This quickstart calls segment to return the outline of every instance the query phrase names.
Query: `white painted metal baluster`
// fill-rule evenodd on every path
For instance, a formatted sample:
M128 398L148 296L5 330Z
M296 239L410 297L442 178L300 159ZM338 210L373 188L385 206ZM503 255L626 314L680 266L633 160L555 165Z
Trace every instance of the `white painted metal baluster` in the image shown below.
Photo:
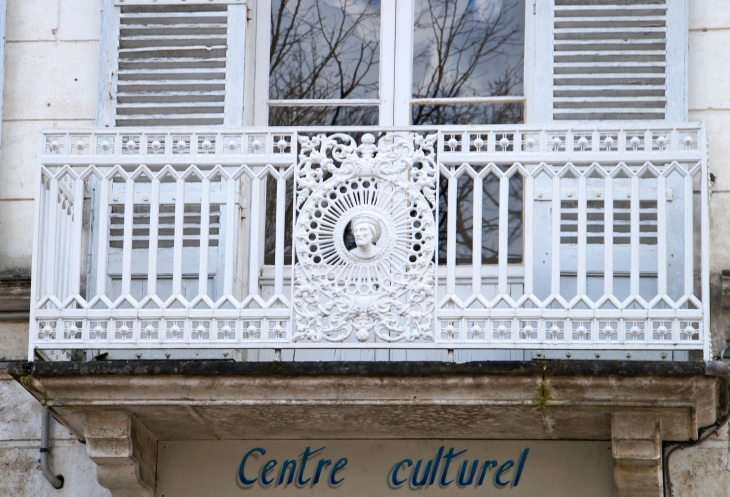
M473 181L474 186L473 191L473 253L472 261L473 269L472 274L473 278L472 283L472 296L476 296L481 294L482 269L482 235L483 231L482 216L483 178L477 174Z
M630 292L631 296L636 297L640 295L640 243L640 201L639 178L635 171L631 176L631 189L630 210L631 214L630 225L630 230L631 234L630 239L631 258L630 281Z
M710 215L709 210L709 174L706 157L704 155L701 164L702 169L701 174L701 183L700 187L701 193L701 249L702 291L703 321L703 333L701 337L704 341L704 360L707 361L711 360L711 344L709 339L710 327L710 285L709 278L710 268L709 264L710 260L710 240L709 231L710 227L709 222ZM706 137L704 125L698 134L699 143L698 148L706 146Z
M71 200L67 210L67 232L65 240L65 244L67 248L66 261L66 282L64 291L66 298L75 294L74 289L75 287L74 280L78 278L75 272L75 260L77 254L75 232L76 225L75 221L76 215L74 215L78 206L76 192L76 187L80 180L76 179L70 189ZM80 204L83 205L83 197Z
M551 295L556 296L560 296L560 274L561 270L560 261L560 243L561 227L560 223L561 197L561 192L560 177L556 175L553 179L552 216L552 252Z
M455 166L450 166L448 172L452 174L449 174L448 189L447 226L447 295L451 297L455 295L456 291L455 279L456 265L456 230L457 200L458 190L457 192L458 180L453 174Z
M524 202L524 208L525 208L523 225L524 249L524 255L523 253L525 271L524 282L524 294L528 296L534 294L533 282L534 260L533 232L534 200L534 175L531 173L525 177Z
M56 237L56 241L57 249L54 254L55 260L55 266L57 270L54 293L62 302L64 299L64 288L66 272L66 244L65 244L67 228L66 223L66 217L64 204L66 203L66 196L61 186L61 180L59 180L59 188L57 200L58 206L57 211L57 216L55 223L57 232Z
M235 234L237 189L236 184L238 180L231 178L227 180L226 215L226 228L225 251L224 293L225 296L234 296L233 286L235 267L235 252L234 248L236 239ZM253 219L259 216L252 216Z
M100 191L98 208L99 224L98 242L97 251L98 255L97 270L97 296L106 295L108 255L109 217L110 217L109 196L110 184L114 175L113 169L107 176L101 179L100 184L101 191Z
M48 262L46 269L47 284L46 291L46 295L56 295L56 282L57 276L56 272L57 256L58 219L59 203L59 189L57 176L53 175L50 180L49 199L49 215L48 217L51 221L47 231L48 237L46 241Z
M662 297L667 295L667 234L666 205L667 201L666 186L666 177L664 172L658 177L657 208L657 265L658 269L657 276L657 294Z
M499 223L498 230L499 234L498 247L498 293L503 296L508 294L507 276L508 262L508 251L509 245L508 241L509 231L509 177L503 174L500 177L499 204Z
M274 293L277 297L283 294L283 286L284 256L285 249L284 245L285 233L286 183L285 174L280 174L277 180L276 213L275 269ZM275 176L270 176L270 181Z
M684 180L684 224L685 228L684 239L684 250L685 254L684 267L684 294L688 296L693 294L693 273L694 251L694 241L693 237L694 233L693 218L693 179L687 170Z
M124 216L123 248L122 253L122 288L121 295L127 296L131 294L131 276L133 228L134 216L134 181L131 177L126 180L126 190Z
M68 241L69 232L68 219L68 212L67 214L68 205L71 201L61 187L59 182L59 192L61 195L58 212L58 225L59 227L58 246L55 251L58 253L58 262L56 266L58 269L58 278L55 282L58 289L56 294L62 302L66 297L66 283L68 276L68 255L69 250Z
M83 222L84 196L84 182L80 177L75 177L74 188L74 201L72 219L73 227L70 241L72 245L70 267L70 279L69 294L74 296L80 294L81 260L81 249Z
M184 195L185 183L183 179L178 177L176 181L175 210L174 240L173 257L173 282L172 295L177 296L182 295L183 240L184 218Z
M250 232L250 243L249 280L249 296L253 296L258 294L261 245L260 237L261 233L261 221L262 215L253 215L249 217L251 221ZM251 210L255 211L261 208L262 204L262 185L266 180L266 173L260 172L258 176L253 176L251 184Z
M614 264L613 260L614 254L613 243L614 239L613 228L614 224L613 219L613 179L610 175L605 178L604 218L604 255L605 259L604 276L604 296L613 296L613 284Z
M49 206L48 197L49 193L44 184L44 178L48 177L46 169L41 167L41 171L39 177L39 184L37 188L37 197L39 200L36 207L36 224L39 234L35 240L36 252L34 255L33 262L36 268L37 282L36 278L32 278L31 285L38 285L33 289L37 292L32 297L37 300L47 295L48 275L47 267L48 263L48 241L49 233L48 204Z
M201 212L200 229L199 275L199 279L198 296L207 295L208 281L209 235L210 213L210 181L209 179L210 173L203 178L201 185L201 201L200 208Z
M587 200L587 180L585 172L578 177L578 239L577 292L578 296L583 297L587 295Z
M157 290L156 286L157 280L158 242L159 213L160 199L160 176L164 174L164 171L152 179L151 187L149 233L149 260L148 283L148 294L151 296L157 295Z
M71 257L72 247L72 242L71 238L73 231L72 215L73 209L73 193L69 192L71 196L68 198L67 205L63 212L64 220L64 232L63 236L60 240L64 248L64 252L62 262L62 267L64 268L64 272L62 292L64 301L69 296L70 290L70 263L69 258Z

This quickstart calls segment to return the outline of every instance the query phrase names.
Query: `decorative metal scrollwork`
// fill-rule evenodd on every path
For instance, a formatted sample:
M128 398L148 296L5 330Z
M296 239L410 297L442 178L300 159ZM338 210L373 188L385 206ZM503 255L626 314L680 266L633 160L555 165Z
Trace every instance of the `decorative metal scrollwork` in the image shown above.
M296 256L293 300L296 325L294 340L342 342L354 335L359 342L433 339L432 322L435 302L435 274L434 259L436 232L434 217L437 169L434 153L435 136L393 133L376 140L372 134L364 134L359 146L351 136L342 134L300 137L300 155L296 174L297 194L297 217L294 231ZM345 239L348 233L352 234L356 246L347 246Z

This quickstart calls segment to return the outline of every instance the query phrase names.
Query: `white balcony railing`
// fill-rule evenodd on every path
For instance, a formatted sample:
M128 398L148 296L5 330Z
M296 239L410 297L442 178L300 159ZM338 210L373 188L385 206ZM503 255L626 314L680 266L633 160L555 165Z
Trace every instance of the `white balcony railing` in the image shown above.
M306 129L217 129L162 131L154 128L49 130L42 134L37 188L30 353L38 349L271 348L357 348L702 350L708 355L708 178L704 128L699 125L663 125L651 127L501 127L318 130ZM350 232L357 227L364 233L356 242Z

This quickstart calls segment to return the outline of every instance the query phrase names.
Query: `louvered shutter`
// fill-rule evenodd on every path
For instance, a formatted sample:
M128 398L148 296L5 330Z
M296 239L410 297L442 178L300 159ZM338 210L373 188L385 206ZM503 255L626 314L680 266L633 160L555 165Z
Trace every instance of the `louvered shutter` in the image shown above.
M687 0L544 0L547 5L539 22L550 25L551 30L543 29L544 36L550 36L551 54L543 53L552 63L542 65L549 73L551 95L543 94L551 104L543 106L542 118L556 121L575 120L686 120ZM538 59L541 41L538 34Z
M218 125L242 126L243 90L243 60L245 48L246 5L240 1L232 5L219 1L168 1L161 5L148 1L128 0L118 3L109 19L117 24L108 28L117 34L114 58L107 63L110 67L108 93L111 116L103 124L118 126ZM106 97L101 87L101 101ZM104 55L102 51L102 69L104 65Z

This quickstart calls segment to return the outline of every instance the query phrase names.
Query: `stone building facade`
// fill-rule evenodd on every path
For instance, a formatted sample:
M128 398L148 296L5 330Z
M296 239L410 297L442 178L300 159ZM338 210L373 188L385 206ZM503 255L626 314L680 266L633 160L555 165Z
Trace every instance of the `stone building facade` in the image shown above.
M347 37L339 56L372 57L366 71L349 65L353 93L291 94L287 78L316 60L314 33L287 47L269 32L284 1L6 0L0 178L0 495L223 495L287 492L286 469L267 487L263 453L241 459L256 447L300 464L299 478L315 477L316 455L304 475L303 447L330 446L327 493L407 491L396 484L415 462L433 462L433 479L459 476L437 468L450 447L512 458L502 473L483 465L496 492L534 491L533 483L543 476L556 495L711 496L730 494L730 433L725 423L701 445L676 450L663 470L670 449L700 439L727 414L728 372L718 357L728 342L728 243L724 222L730 197L727 160L730 12L720 0L478 2L470 30L489 26L496 43L463 93L429 93L429 51L425 1L351 2L344 20L358 18L356 43ZM49 465L65 482L55 490L42 474L39 455L42 405L53 413ZM585 481L571 467L570 453L586 460ZM605 49L616 32L629 47ZM335 451L347 454L337 483ZM312 227L323 216L332 219L330 230ZM506 70L502 79L489 72L489 63ZM429 491L451 491L448 485L431 482ZM225 468L220 481L209 476L217 466ZM279 60L286 49L305 53ZM498 90L511 76L520 84ZM335 13L341 2L321 2Z

